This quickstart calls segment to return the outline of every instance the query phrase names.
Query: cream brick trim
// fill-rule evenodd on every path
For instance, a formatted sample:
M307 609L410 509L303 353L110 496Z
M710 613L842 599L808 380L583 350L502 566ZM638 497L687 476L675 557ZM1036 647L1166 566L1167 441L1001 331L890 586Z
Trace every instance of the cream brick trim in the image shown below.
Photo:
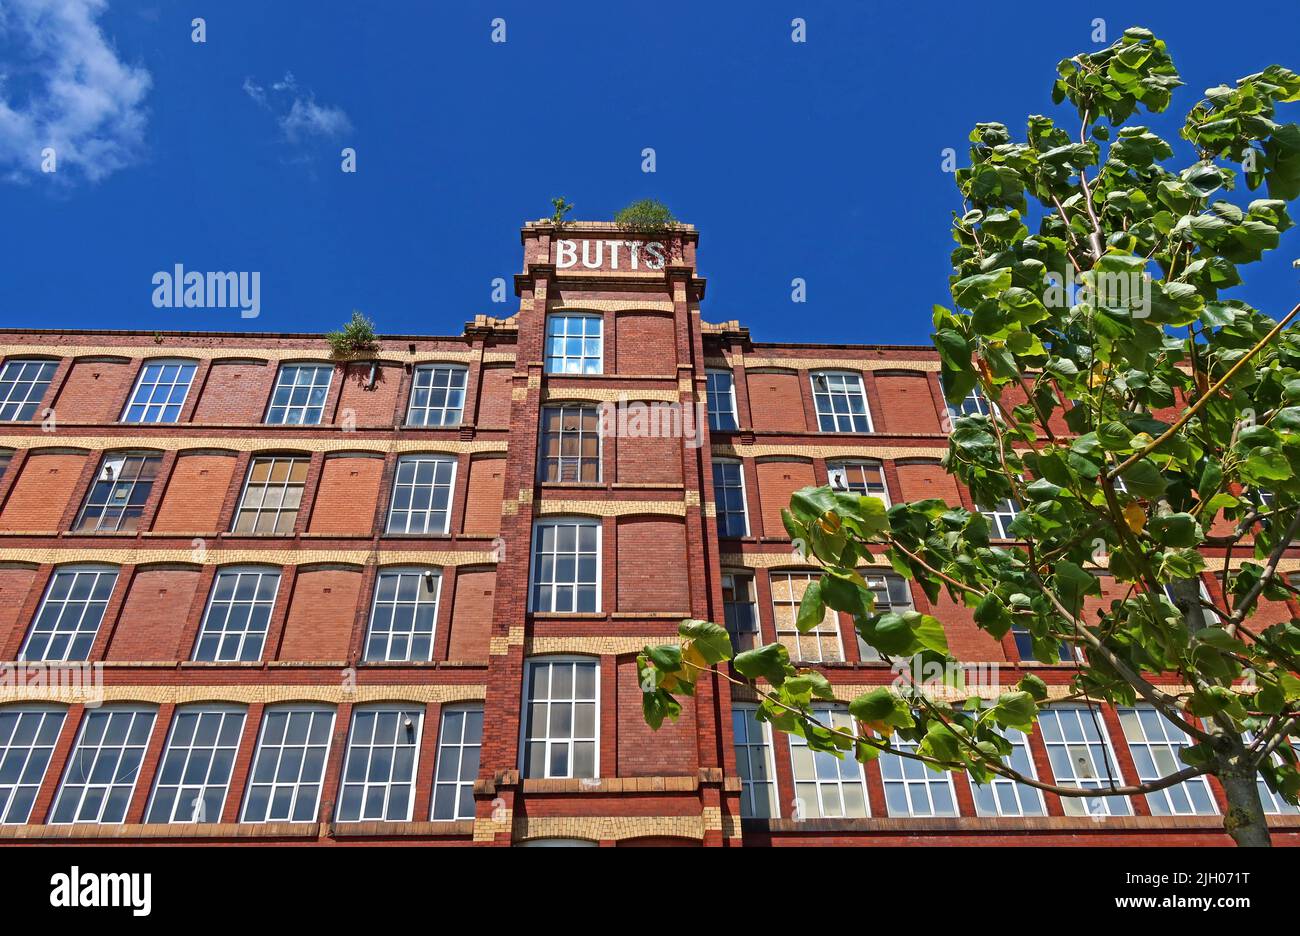
M286 360L330 360L330 348L322 341L319 347L277 348L179 345L166 341L162 344L129 346L50 344L0 344L0 356L47 356L64 358L101 357L124 357L134 359L165 357L179 357L200 360L237 359L262 359L268 362ZM378 360L417 364L450 361L467 363L479 359L479 352L471 350L425 350L410 354L404 349L381 349L374 354ZM508 352L485 352L482 357L486 362L515 361L515 354ZM357 358L355 364L369 359Z
M334 550L306 549L224 549L213 540L205 549L201 559L196 559L194 550L189 548L141 548L129 547L107 548L61 547L0 548L0 562L24 562L40 564L71 563L145 564L164 563L200 564L257 563L288 566L299 566L324 563L338 563L363 566L375 555L379 565L395 563L452 566L496 564L497 560L492 551L413 550L405 551L387 549L374 552L368 549Z
M691 816L569 817L551 816L520 816L514 818L512 839L516 842L544 838L569 838L596 841L621 840L652 836L663 836L679 838L703 839L705 831L714 828L704 815ZM720 819L716 828L721 828Z
M550 500L539 503L536 509L537 515L585 514L594 516L611 517L645 514L679 516L685 516L686 504L682 501L595 501L573 500Z
M684 492L684 503L688 506L700 506L700 491L691 489Z
M110 449L151 449L169 451L196 449L222 449L236 452L281 449L314 452L346 452L369 453L435 451L458 454L507 451L507 442L491 440L461 441L457 439L360 439L353 433L339 431L336 437L318 438L303 438L270 433L244 436L188 436L176 434L177 425L167 425L168 434L119 436L73 436L61 432L0 436L0 448L31 449L56 448L77 448L95 451ZM201 431L212 427L193 427Z
M559 299L548 304L548 312L579 312L588 311L611 312L647 311L656 312L672 312L675 306L671 300L660 300L588 299L571 303ZM642 274L618 271L603 274L615 277L641 277L650 282L663 282L663 273L653 273L647 276ZM581 277L602 275L599 271L583 271ZM566 288L562 282L558 287L561 292ZM566 279L566 274L562 272L558 276Z
M746 369L775 368L798 370L831 369L868 371L891 370L911 370L927 372L938 372L940 368L939 360L860 359L818 358L796 358L731 355L737 365L743 365ZM730 369L732 362L725 358L706 358L705 365Z
M525 629L521 626L511 626L506 637L494 636L490 639L489 656L499 656L508 654L510 646L522 646L525 642Z
M513 811L505 807L495 811L496 817L475 817L473 827L473 842L492 842L496 834L511 832L513 824Z
M153 704L203 702L257 703L270 704L291 702L360 703L387 701L405 701L419 703L445 703L483 700L486 692L485 685L364 685L351 688L323 685L187 685L157 686L78 686L59 690L57 699L52 699L50 687L7 685L0 686L0 703L28 701L52 701L71 703L101 700L105 702L137 702Z
M524 641L525 656L566 653L600 655L622 655L639 652L647 645L653 646L666 643L675 643L676 635L630 636L577 636L533 637Z
M796 569L804 569L814 572L820 572L822 567L818 565L810 565L806 560L800 561L792 553L740 553L720 554L721 565L728 567L755 569L787 568Z
M651 401L675 403L679 401L679 395L677 391L659 389L613 389L578 387L562 388L548 388L542 390L541 401L546 402L554 400L579 400L599 402L619 402L625 400L629 402Z
M740 445L725 443L712 443L711 448L712 454L720 456L747 457L785 456L811 458L861 458L884 459L915 458L942 458L949 450L945 447L873 445L859 443L844 445L815 444L811 445L784 445L764 444Z

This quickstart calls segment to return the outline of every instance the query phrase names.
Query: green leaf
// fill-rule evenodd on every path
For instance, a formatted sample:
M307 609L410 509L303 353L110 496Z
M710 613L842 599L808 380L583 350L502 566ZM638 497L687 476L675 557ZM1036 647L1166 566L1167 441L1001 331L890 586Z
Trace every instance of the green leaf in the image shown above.
M809 583L801 599L796 620L796 628L800 634L807 633L822 623L826 610L822 598L822 580L818 579Z
M747 678L753 680L763 678L776 687L780 687L788 676L794 672L790 665L787 647L779 643L773 643L737 654L733 662L736 671Z
M684 620L678 626L679 635L690 640L692 645L703 657L708 664L712 665L730 659L733 654L730 638L725 628L712 622L701 620Z
M1154 500L1162 497L1167 488L1167 481L1156 466L1148 459L1142 459L1134 464L1121 475L1129 492L1138 497L1148 500Z

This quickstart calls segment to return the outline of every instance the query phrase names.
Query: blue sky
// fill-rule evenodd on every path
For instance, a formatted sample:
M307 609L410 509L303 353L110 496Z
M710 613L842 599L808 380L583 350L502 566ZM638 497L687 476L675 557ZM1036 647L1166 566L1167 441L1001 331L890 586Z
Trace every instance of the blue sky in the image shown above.
M580 219L605 219L634 198L657 197L701 230L700 271L709 279L706 320L741 319L756 339L861 343L928 342L931 304L946 301L953 181L939 169L945 146L964 154L968 129L979 120L1001 120L1019 134L1029 113L1054 113L1048 96L1057 59L1091 47L1092 20L1103 18L1112 41L1127 25L1144 24L1166 40L1186 82L1169 113L1182 113L1208 88L1278 62L1296 69L1300 6L1293 0L1256 0L1233 18L1211 3L984 3L945 6L797 0L735 4L288 2L151 3L145 0L0 0L0 327L327 331L359 307L387 333L456 334L474 314L514 311L491 301L491 281L519 271L519 223L549 214L551 196L564 194ZM190 270L260 271L261 315L251 321L228 309L155 309L150 278L178 263ZM1300 231L1294 229L1234 294L1277 316L1297 301ZM47 78L58 62L87 67L85 85L52 100ZM66 140L55 174L36 171L41 134ZM789 301L794 276L807 280L807 304ZM358 172L341 173L339 152L354 146ZM206 17L207 43L191 42L193 16ZM506 19L507 43L490 42L492 18ZM807 20L807 43L792 43L790 21ZM642 148L656 149L657 173L641 172ZM1168 115L1151 123L1173 139L1179 118ZM42 18L26 16L36 2L50 8Z

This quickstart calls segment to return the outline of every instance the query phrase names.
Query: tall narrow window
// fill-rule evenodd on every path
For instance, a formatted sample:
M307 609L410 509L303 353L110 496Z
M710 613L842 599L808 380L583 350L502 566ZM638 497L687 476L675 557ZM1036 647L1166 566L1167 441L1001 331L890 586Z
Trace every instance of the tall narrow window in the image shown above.
M341 787L337 819L342 822L371 820L410 821L413 802L414 782L423 716L421 708L384 708L361 708L354 710Z
M0 708L0 824L24 824L28 822L33 804L43 782L53 750L66 718L65 710L33 705L11 705Z
M978 385L974 385L963 400L958 404L948 404L947 406L950 416L954 420L963 416L975 415L982 416L990 416L993 412L989 402Z
M598 410L594 405L582 404L555 405L542 408L542 445L540 463L540 479L551 482L599 482L601 477L600 463L601 447Z
M219 571L215 578L205 615L194 649L193 659L197 661L260 661L280 579L280 571L269 568L227 568Z
M79 734L65 770L61 788L54 805L50 821L55 824L78 823L116 824L124 822L153 726L156 714L151 708L106 706L85 712Z
M161 456L146 454L112 454L104 456L95 482L91 488L74 527L74 532L112 532L137 530L145 506L150 496L162 461Z
M1118 709L1119 720L1135 764L1139 782L1152 782L1183 769L1186 765L1180 759L1179 752L1188 746L1188 740L1179 729L1150 705L1139 705L1134 707ZM1215 815L1217 811L1206 777L1202 776L1145 795L1152 815Z
M913 610L911 595L907 581L900 576L890 573L878 574L865 570L859 570L875 597L875 614L900 613ZM868 644L855 631L860 659L868 663L881 660L880 653Z
M829 484L834 490L879 498L887 508L890 504L881 462L871 461L847 461L828 464Z
M1085 706L1062 706L1040 711L1039 725L1057 784L1085 789L1098 789L1125 785L1106 734L1102 713ZM1092 798L1061 797L1066 815L1131 815L1131 808L1126 796L1101 796Z
M1047 815L1042 794L1038 789L1009 779L995 776L986 784L970 783L978 816L1016 817ZM1019 728L998 729L1002 735L1012 746L1012 753L1004 761L1013 769L1024 776L1037 779L1037 773L1030 751L1028 737Z
M473 784L479 773L483 720L483 707L477 705L447 706L443 708L438 741L438 754L434 777L432 812L432 820L472 820L475 816Z
M249 779L241 822L316 822L325 767L330 745L335 713L331 708L311 706L291 706L266 710L263 717L257 749Z
M734 430L738 428L738 423L734 384L734 377L732 371L711 369L706 372L706 399L710 430L721 431Z
M870 814L862 765L850 755L840 759L831 753L811 751L803 737L790 735L789 740L794 783L797 815L801 818L841 818L866 817ZM844 706L814 706L813 715L822 725L851 733L856 732L853 720Z
M756 720L756 706L745 704L732 705L733 729L737 767L742 782L741 799L741 814L743 818L773 818L779 815L771 729L769 724Z
M456 464L452 457L432 455L412 455L399 458L386 530L390 534L446 534L449 529L452 493Z
M178 421L196 369L196 363L189 361L171 360L147 361L142 368L133 392L121 418L122 423L174 423Z
M265 423L272 425L315 425L321 423L325 404L329 393L334 367L327 364L283 364L279 369L277 380L266 415Z
M603 369L603 339L602 320L599 315L553 314L547 320L546 353L546 372L552 374L601 374Z
M843 661L844 657L839 633L837 612L827 607L821 622L808 632L800 634L796 626L800 602L809 584L816 578L815 574L803 572L771 572L770 576L775 624L778 641L787 647L791 660L818 663Z
M826 432L867 433L873 432L862 378L858 373L833 371L813 371L811 377L815 407L820 430Z
M297 520L310 460L305 457L283 456L267 456L253 459L236 516L233 533L291 535Z
M725 625L736 653L755 648L760 644L758 618L753 576L739 573L723 573L722 580Z
M529 778L593 778L598 776L598 666L595 661L557 658L530 661L528 665L524 735L524 775Z
M431 661L442 574L432 569L399 569L381 571L377 578L365 656L366 661Z
M34 418L52 379L57 366L55 361L12 359L6 361L0 373L0 421L26 421Z
M117 578L117 569L102 567L63 567L54 573L19 655L20 660L55 662L87 660Z
M467 382L467 370L463 365L421 365L415 369L406 424L412 426L456 426L462 422Z
M879 759L888 813L891 817L951 817L959 815L950 773L935 773L923 762L897 754L882 754ZM903 739L896 734L891 738L891 746L905 753L917 753L919 743Z
M535 612L598 612L600 608L600 527L596 520L574 519L541 521L536 524L534 532L531 599L531 610Z
M177 708L159 768L146 821L150 823L220 823L229 787L231 775L245 720L245 712L241 707L222 705L198 705Z
M977 508L984 516L988 520L990 528L989 533L991 539L1014 539L1010 528L1020 509L1018 504L1010 499L1005 499L990 507L981 506Z
M715 498L719 536L743 537L749 534L742 463L734 461L713 460L713 469L714 493Z

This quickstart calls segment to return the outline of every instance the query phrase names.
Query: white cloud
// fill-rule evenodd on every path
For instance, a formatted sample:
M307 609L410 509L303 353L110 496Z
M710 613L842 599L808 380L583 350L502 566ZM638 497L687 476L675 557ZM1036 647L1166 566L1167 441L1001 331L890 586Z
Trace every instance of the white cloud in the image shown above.
M295 145L305 142L310 137L336 138L350 131L353 127L347 115L341 108L317 104L314 95L309 91L302 90L292 72L286 72L283 79L272 84L268 95L267 89L247 78L243 82L243 89L255 103L274 114L286 140Z
M106 0L7 0L0 8L0 37L23 52L19 73L0 73L0 174L11 181L24 181L41 174L42 153L47 147L55 150L58 180L80 175L94 183L136 162L143 154L146 117L144 102L152 82L147 70L123 63L96 22L107 7ZM21 96L12 86L16 77L25 85Z

